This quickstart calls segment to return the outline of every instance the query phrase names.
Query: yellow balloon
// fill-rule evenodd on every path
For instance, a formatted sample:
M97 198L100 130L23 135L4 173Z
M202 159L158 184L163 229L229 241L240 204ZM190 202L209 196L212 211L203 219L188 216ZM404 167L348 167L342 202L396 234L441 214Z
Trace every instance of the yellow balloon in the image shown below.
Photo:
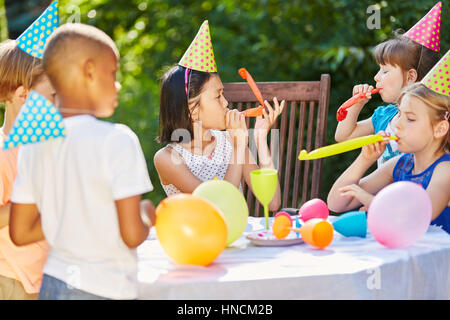
M248 217L249 215L247 203L243 195L239 190L239 189L229 182L224 180L215 180L206 181L199 185L192 193L192 195L200 197L209 201L218 207L227 224L228 233L227 246L239 238L246 229Z
M176 262L180 264L197 265L205 266L211 264L221 253L225 249L228 235L226 223L219 209L209 201L189 194L179 194L167 198L160 202L156 209L156 221L155 225L157 237L166 254Z
M359 137L342 142L323 147L312 151L309 153L305 150L301 151L298 157L299 160L310 160L322 158L346 152L360 148L367 145L382 141L386 139L393 140L397 140L398 138L394 136L386 137L385 139L382 135L376 134L378 135L371 135Z

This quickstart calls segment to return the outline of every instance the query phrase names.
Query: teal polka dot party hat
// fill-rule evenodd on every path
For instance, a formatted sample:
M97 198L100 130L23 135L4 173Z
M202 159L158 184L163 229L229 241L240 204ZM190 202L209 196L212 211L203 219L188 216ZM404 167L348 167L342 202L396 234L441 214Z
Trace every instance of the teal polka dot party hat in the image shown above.
M58 5L58 1L54 1L16 40L18 47L28 54L34 57L42 59L45 44L48 38L54 30L58 27L59 23Z
M62 116L56 107L47 99L35 91L31 91L27 100L21 109L15 121L13 126L5 140L3 146L4 150L32 143L35 143L66 136L66 130L64 125Z

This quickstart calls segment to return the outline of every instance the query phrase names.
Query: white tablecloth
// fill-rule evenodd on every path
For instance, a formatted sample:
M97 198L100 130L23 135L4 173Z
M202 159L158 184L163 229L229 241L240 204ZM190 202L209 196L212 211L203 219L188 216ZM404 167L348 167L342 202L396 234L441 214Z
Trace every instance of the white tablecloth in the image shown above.
M425 235L413 245L404 249L389 249L376 242L368 231L367 238L345 237L335 232L332 243L322 251L306 244L300 244L284 247L260 247L254 245L244 237L249 232L264 229L264 219L250 217L246 232L228 248L208 267L178 265L167 256L156 239L155 230L151 231L150 238L137 248L138 258L139 299L197 299L204 300L293 299L450 299L450 235L437 227L431 226ZM329 216L330 223L337 218Z

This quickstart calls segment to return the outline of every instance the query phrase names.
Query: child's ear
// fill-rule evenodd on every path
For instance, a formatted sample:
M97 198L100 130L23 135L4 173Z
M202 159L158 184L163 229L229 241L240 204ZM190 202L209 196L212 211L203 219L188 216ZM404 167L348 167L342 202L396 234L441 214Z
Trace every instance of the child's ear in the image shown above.
M199 116L200 108L198 100L199 100L199 96L195 98L191 100L193 101L189 101L189 113L190 111L192 121L199 121Z
M27 89L23 86L21 84L14 92L14 94L12 100L16 102L21 105L23 105L26 101L29 93L29 89Z
M411 84L416 82L418 78L418 74L416 70L414 69L410 69L407 73L407 84Z
M191 115L191 119L194 121L198 121L199 119L199 109L198 107L194 107L194 108L190 110Z
M83 66L83 73L86 78L90 80L92 80L94 77L95 69L95 65L93 60L91 59L87 59L89 60L86 60Z
M442 120L435 126L434 130L434 134L435 138L441 138L447 135L448 132L450 128L450 125L448 120Z

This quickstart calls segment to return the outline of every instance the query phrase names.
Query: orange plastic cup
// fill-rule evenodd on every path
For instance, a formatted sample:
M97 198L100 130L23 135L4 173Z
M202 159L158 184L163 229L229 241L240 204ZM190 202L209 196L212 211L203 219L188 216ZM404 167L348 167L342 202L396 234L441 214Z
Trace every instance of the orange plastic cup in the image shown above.
M283 239L289 234L291 230L292 224L291 220L287 217L283 215L281 215L276 217L273 223L272 227L272 231L275 237L279 239Z
M332 225L327 221L323 219L315 218L317 219L311 219L304 223L300 229L300 232L303 240L310 245L314 246L318 248L322 249L328 246L331 242L333 238L333 233L334 229Z

